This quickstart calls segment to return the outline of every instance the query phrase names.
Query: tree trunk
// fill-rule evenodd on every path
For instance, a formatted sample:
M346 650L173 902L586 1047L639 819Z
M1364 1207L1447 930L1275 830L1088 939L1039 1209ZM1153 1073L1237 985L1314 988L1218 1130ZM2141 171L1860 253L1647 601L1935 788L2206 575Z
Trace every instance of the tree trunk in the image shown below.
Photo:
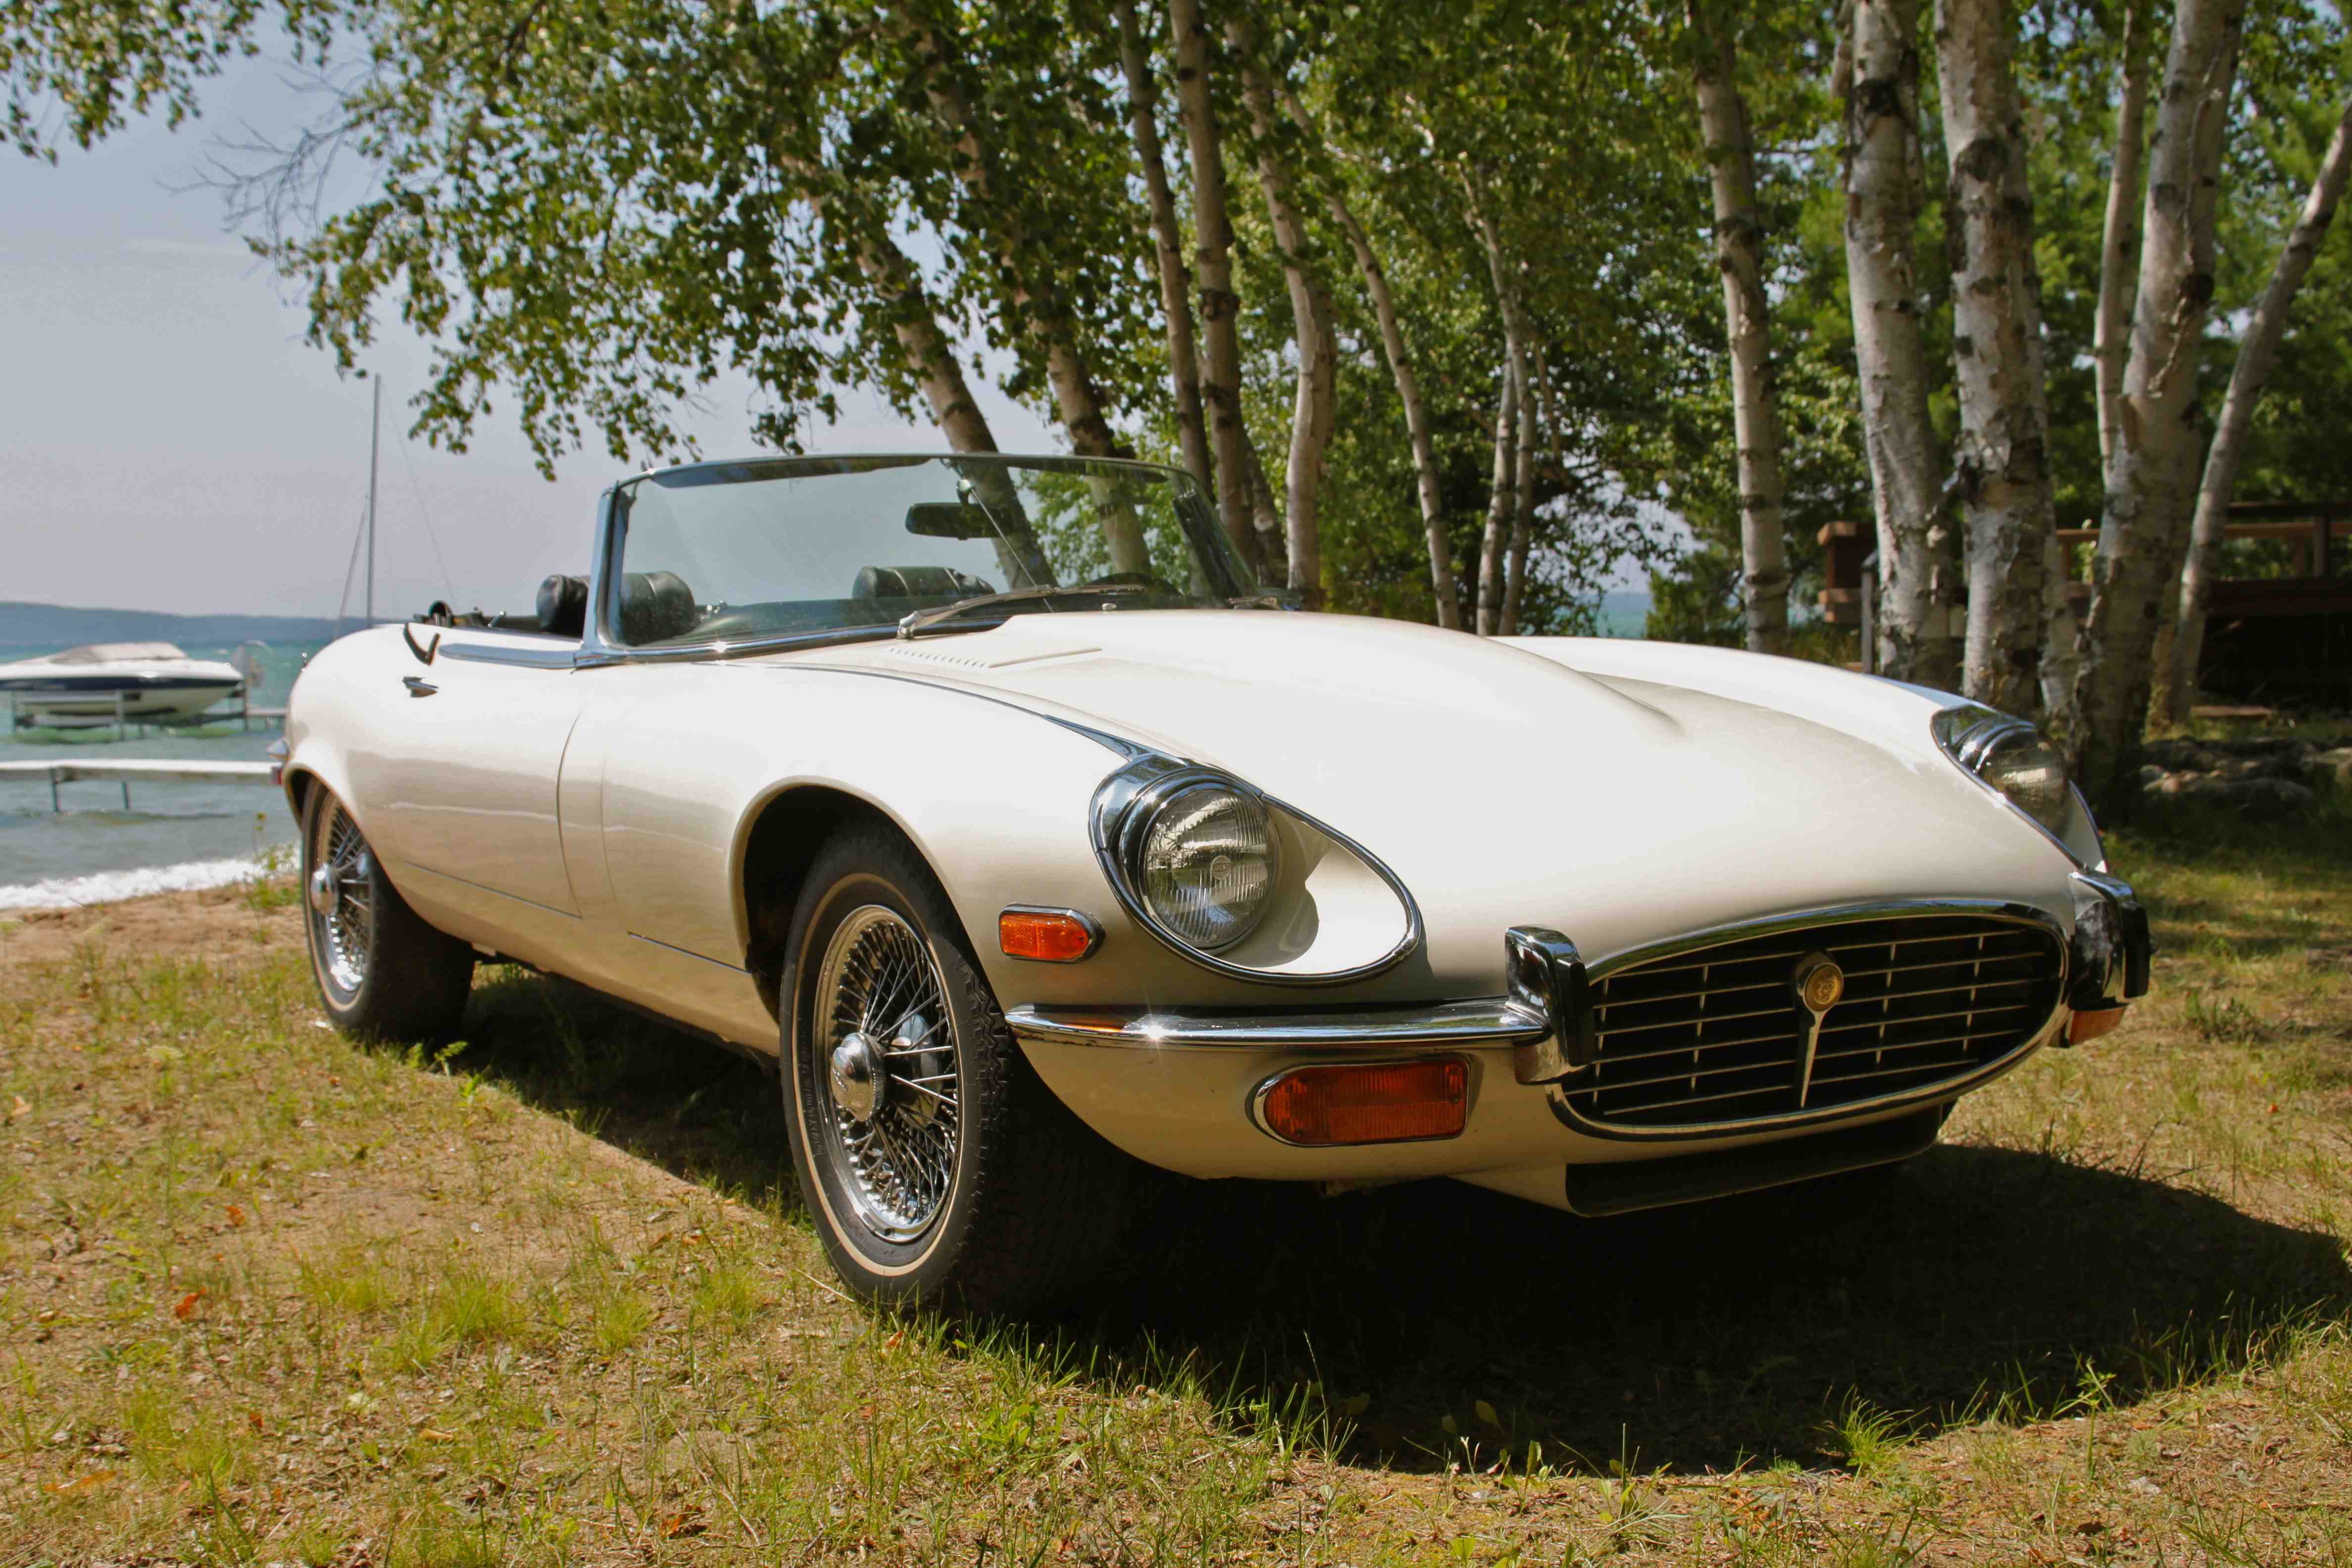
M1289 580L1283 512L1245 423L1240 431L1245 475L1245 497L1258 552L1270 582L1285 584Z
M1479 635L1491 636L1500 633L1509 529L1516 511L1517 441L1518 429L1517 383L1506 358L1495 424L1493 469L1490 504L1481 546L1475 626Z
M1514 518L1507 565L1504 597L1500 618L1501 636L1518 636L1532 534L1537 431L1536 403L1531 385L1532 369L1523 336L1513 357L1512 374L1517 385L1517 426L1515 437Z
M2032 237L2031 194L2016 187L2011 167L2025 132L2011 68L2008 13L2003 0L1939 0L1937 29L1943 110L1956 224L1951 230L1955 363L1961 423L1953 465L1963 506L1969 599L1961 690L2000 711L2028 714L2038 707L2045 543L2052 507L2046 441L2035 419L2038 319L2027 285Z
M1057 413L1078 456L1131 457L1108 423L1105 401L1079 343L1077 334L1050 279L1041 279L1028 234L995 200L992 157L980 123L942 63L952 45L936 30L921 29L912 34L914 59L936 119L958 140L958 178L981 208L990 243L1023 332L1042 353ZM1115 573L1149 573L1151 564L1140 521L1130 507L1110 500L1108 487L1097 487L1105 499L1100 520Z
M1918 102L1917 0L1856 0L1852 17L1849 76L1841 85L1844 109L1844 240L1867 458L1873 479L1878 559L1876 673L1945 689L1958 684L1959 660L1945 612L1958 562L1943 501L1944 474L1929 414L1929 375L1914 240L1921 205Z
M2193 702L2211 585L2217 575L2228 510L2254 411L2273 365L2293 300L2307 274L2331 225L2352 169L2352 102L2348 102L2326 149L2301 213L2276 261L2273 274L2247 327L2206 461L2195 510L2190 548L2181 582L2180 606L2170 668L2156 672L2169 687L2158 710L2177 721L2188 719Z
M1181 115L1185 128L1192 172L1196 247L1194 271L1201 295L1201 325L1206 351L1201 393L1210 426L1219 512L1231 538L1264 574L1265 567L1249 513L1243 452L1244 435L1240 397L1241 372L1236 317L1240 302L1234 289L1230 254L1232 242L1225 180L1210 78L1211 36L1201 0L1168 0Z
M1331 216L1349 239L1374 310L1384 351L1405 417L1413 460L1438 625L1456 630L1463 624L1444 511L1441 482L1426 407L1384 270L1366 232L1335 186L1326 199ZM1286 89L1286 103L1303 130L1312 130L1299 104Z
M1307 225L1296 204L1291 176L1276 152L1277 113L1273 80L1257 59L1255 25L1244 16L1227 21L1227 40L1236 58L1257 144L1257 172L1277 250L1282 260L1294 316L1297 364L1295 404L1286 478L1286 517L1289 584L1308 610L1321 607L1319 503L1335 413L1337 341L1329 296L1312 262Z
M1157 83L1133 0L1113 0L1112 6L1129 96L1130 133L1143 177L1155 239L1156 259L1181 448L1186 465L1205 488L1213 484L1213 468L1202 401L1189 271L1185 266L1181 228L1162 153L1157 120Z
M2241 0L2179 0L2149 153L2141 257L2129 355L2122 382L2114 460L2109 465L2092 604L2074 711L2077 776L2096 808L2113 816L2128 816L2137 804L2138 757L2151 682L2151 660L2161 600L2174 594L2175 540L2186 534L2198 458L2195 387L2197 352L2213 288L2214 223L2221 137L2241 36Z
M1755 191L1754 148L1745 105L1736 82L1736 57L1729 32L1711 23L1698 0L1686 0L1695 83L1710 177L1717 258L1722 277L1731 369L1740 505L1747 647L1755 651L1780 652L1786 645L1789 585L1782 511L1781 440L1772 382L1768 299L1762 279L1762 228Z
M2104 222L2094 344L2102 470L2114 463L2120 414L2121 387L2128 344L2128 305L2135 282L2139 247L2140 174L2144 153L2147 97L2146 41L2151 0L2134 0L2126 6L2119 58L2116 129Z

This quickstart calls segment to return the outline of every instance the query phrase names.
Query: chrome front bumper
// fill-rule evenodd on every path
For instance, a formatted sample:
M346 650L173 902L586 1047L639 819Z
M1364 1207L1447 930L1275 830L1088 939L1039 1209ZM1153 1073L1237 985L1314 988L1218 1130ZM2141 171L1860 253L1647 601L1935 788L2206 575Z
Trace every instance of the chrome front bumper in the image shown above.
M2147 990L2150 946L2145 912L2126 883L2087 871L2074 876L2074 927L2065 936L2060 1005L2022 1046L1989 1069L1883 1100L1685 1133L1664 1130L1626 1140L1559 1114L1559 1089L1595 1060L1596 1023L1590 990L1598 977L1709 932L1612 956L1589 967L1567 937L1541 927L1514 927L1505 936L1507 994L1424 1005L1244 1011L1017 1005L1007 1021L1045 1079L1095 1129L1139 1157L1190 1173L1315 1179L1490 1173L1507 1169L1663 1158L1704 1148L1727 1151L1834 1126L1870 1124L1949 1100L2006 1070L2044 1044L2063 1043L2072 1013L2116 1007ZM1250 1113L1253 1098L1270 1078L1302 1065L1455 1054L1472 1065L1472 1095L1465 1133L1447 1142L1303 1149L1281 1145ZM1812 910L1773 918L1794 926L1832 917L1840 911ZM2056 921L2034 911L2055 935Z

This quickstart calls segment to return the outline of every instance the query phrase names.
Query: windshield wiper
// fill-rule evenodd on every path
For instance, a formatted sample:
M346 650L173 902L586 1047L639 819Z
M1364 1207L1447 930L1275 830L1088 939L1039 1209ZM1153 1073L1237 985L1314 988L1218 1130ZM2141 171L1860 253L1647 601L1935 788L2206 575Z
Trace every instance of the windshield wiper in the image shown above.
M1142 594L1149 590L1138 584L1097 584L1069 585L1045 585L979 595L931 609L910 613L898 623L898 637L906 639L929 627L960 617L968 612L988 606L1064 596L1110 596Z

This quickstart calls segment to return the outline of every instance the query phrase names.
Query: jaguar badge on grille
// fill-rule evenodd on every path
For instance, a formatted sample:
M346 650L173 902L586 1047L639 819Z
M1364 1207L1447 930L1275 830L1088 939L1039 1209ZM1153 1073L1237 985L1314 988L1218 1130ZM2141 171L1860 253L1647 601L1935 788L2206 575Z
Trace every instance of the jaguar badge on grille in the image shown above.
M1796 990L1802 1005L1814 1014L1825 1013L1842 998L1844 989L1844 975L1838 964L1825 955L1814 954L1800 961L1793 976Z
M1825 953L1814 952L1799 959L1791 973L1791 985L1800 1003L1809 1015L1800 1046L1797 1077L1797 1108L1803 1109L1810 1100L1811 1081L1824 1017L1843 995L1845 980L1842 968Z

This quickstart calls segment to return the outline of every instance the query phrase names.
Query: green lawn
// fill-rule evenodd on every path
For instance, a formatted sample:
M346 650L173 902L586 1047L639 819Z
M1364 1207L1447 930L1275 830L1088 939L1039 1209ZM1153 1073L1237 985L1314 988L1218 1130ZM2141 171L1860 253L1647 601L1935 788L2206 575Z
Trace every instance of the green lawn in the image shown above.
M872 1320L839 1298L793 1194L772 1087L752 1068L516 970L485 970L463 1045L437 1058L355 1047L320 1025L291 912L264 897L184 900L222 956L146 961L104 913L0 934L0 1562L620 1563L2352 1563L2352 811L2288 830L2176 818L2119 837L2115 859L2154 905L2160 987L2121 1031L2077 1053L2049 1052L1962 1106L1940 1151L1897 1175L1591 1223L1443 1183L1325 1200L1290 1190L1169 1184L1139 1224L1135 1266L1066 1320L977 1328Z

